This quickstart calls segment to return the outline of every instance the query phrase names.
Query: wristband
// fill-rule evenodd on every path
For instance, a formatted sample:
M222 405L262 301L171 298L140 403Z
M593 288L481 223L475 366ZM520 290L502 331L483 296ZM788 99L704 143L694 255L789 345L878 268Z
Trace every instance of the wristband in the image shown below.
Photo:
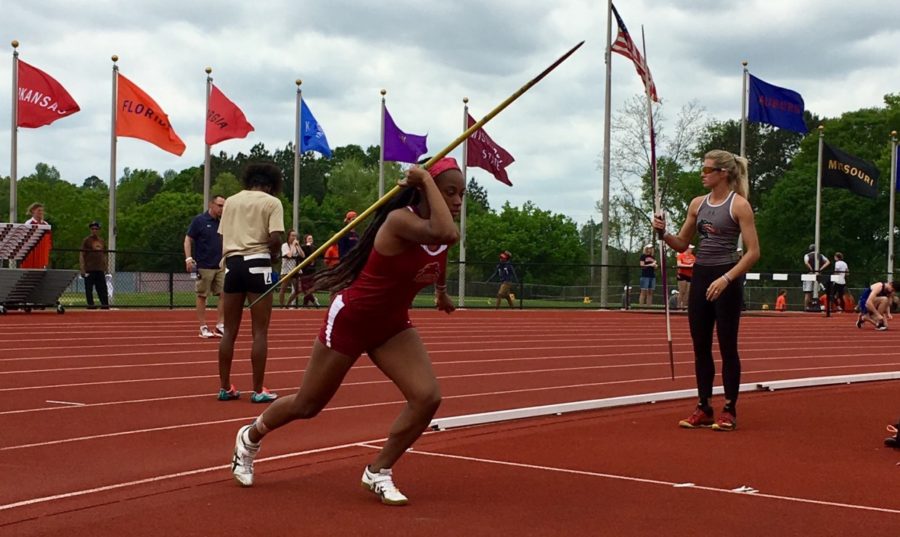
M187 257L185 260L185 262L190 262L195 260L191 257Z
M446 291L447 287L447 284L441 285L436 284L435 287L436 291Z
M732 279L726 273L721 276L730 284L732 281Z

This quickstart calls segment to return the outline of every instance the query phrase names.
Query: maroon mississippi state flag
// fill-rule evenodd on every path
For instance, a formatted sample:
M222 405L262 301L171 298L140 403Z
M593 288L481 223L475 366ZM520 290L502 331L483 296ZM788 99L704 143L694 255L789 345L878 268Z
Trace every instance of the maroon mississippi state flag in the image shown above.
M467 166L473 166L481 168L489 172L499 181L511 186L513 186L507 175L505 168L514 161L513 157L504 149L494 142L483 129L479 129L467 139ZM468 114L468 126L471 127L476 124L476 120Z
M212 85L207 113L205 141L207 145L212 145L225 140L246 137L248 133L254 131L253 127L247 120L243 112L214 85Z
M18 81L17 94L17 127L35 128L47 125L61 118L75 113L80 110L79 106L66 90L54 79L44 72L18 59L17 77Z

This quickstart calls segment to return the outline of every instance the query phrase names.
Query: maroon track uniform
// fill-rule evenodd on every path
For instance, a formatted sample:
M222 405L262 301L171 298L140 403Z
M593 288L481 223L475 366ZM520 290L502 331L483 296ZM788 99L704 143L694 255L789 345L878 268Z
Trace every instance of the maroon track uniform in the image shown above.
M384 256L373 248L363 269L350 286L335 295L319 334L319 340L326 346L346 355L354 358L367 351L378 347L397 334L413 326L408 315L408 310L419 291L442 280L446 265L448 246L411 245L406 251L394 256Z

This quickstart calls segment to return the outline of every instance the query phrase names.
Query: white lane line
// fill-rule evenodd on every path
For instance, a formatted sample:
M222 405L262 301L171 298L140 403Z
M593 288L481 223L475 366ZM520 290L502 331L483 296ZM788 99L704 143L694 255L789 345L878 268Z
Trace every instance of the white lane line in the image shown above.
M411 450L412 454L512 467L561 473L662 486L673 488L685 488L715 493L734 494L756 498L762 498L827 507L835 507L856 510L900 515L900 510L880 507L780 495L761 493L747 486L743 486L733 489L722 488L692 484L677 483L645 478L572 469L529 464L506 461L417 450ZM372 449L381 449L375 446L368 442L359 444Z
M73 402L61 401L51 400L47 400L44 402L51 404L55 404L73 406L79 407L87 405L84 403Z
M42 503L88 495L118 489L159 482L217 471L229 469L231 465L227 464L163 475L137 480L112 484L94 488L29 499L7 504L0 505L0 511L8 510ZM356 447L364 447L357 443L345 444L290 453L257 459L255 464L283 459ZM387 439L379 439L368 442L379 442Z

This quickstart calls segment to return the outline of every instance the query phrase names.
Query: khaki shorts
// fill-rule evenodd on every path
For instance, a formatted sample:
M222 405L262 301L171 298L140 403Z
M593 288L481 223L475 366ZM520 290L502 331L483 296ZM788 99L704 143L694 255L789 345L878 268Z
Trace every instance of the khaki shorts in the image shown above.
M501 284L497 294L497 298L510 298L512 286L512 283L505 282Z
M198 269L199 274L195 288L197 296L201 297L205 297L210 295L217 296L222 292L224 283L225 273L225 269Z

